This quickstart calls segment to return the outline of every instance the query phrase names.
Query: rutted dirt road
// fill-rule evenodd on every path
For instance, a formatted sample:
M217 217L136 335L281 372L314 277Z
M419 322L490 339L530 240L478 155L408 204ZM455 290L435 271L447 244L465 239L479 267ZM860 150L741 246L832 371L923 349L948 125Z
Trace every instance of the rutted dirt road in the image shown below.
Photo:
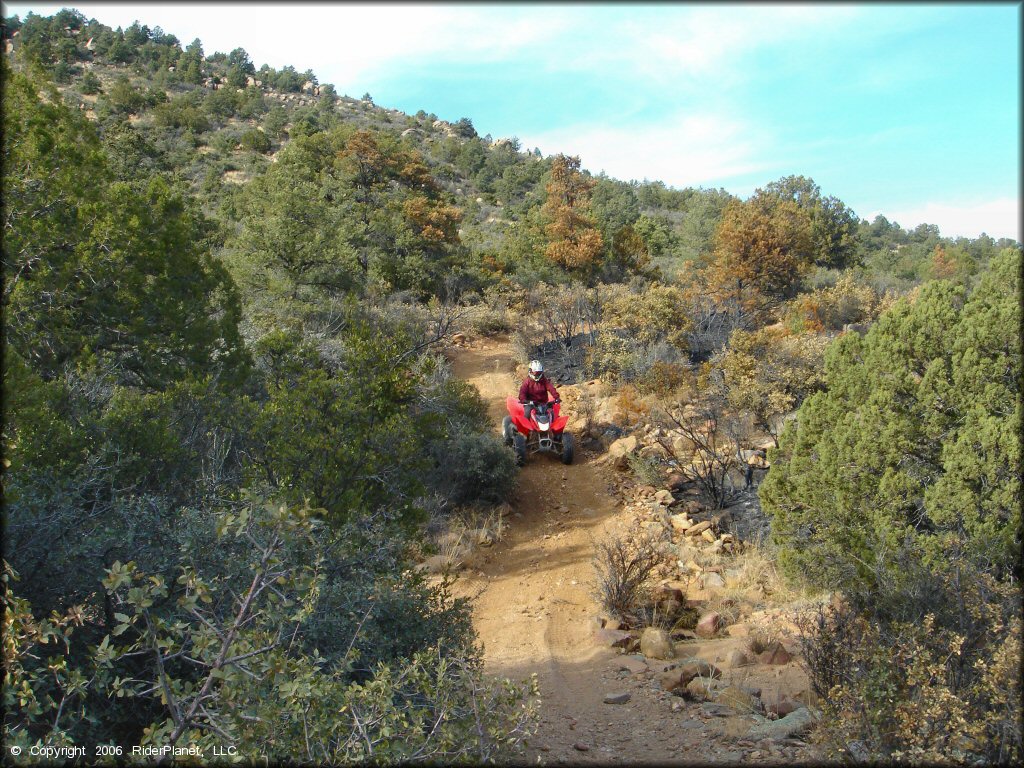
M650 671L640 675L621 669L623 657L614 650L594 645L591 620L601 611L593 595L593 543L628 522L628 516L608 490L608 469L595 463L596 456L579 449L573 466L563 466L554 455L531 456L521 473L504 537L492 547L478 550L468 561L455 587L456 593L475 597L474 622L484 647L485 668L492 674L518 679L537 673L542 698L540 731L527 750L526 761L546 763L735 763L745 758L744 750L716 738L737 735L751 726L745 717L718 718L687 711L683 700L661 691L656 675L665 664L650 659ZM454 374L476 386L487 403L496 431L504 414L504 400L520 383L513 375L515 363L506 344L491 342L452 350ZM626 704L604 704L605 694L627 692L632 696Z

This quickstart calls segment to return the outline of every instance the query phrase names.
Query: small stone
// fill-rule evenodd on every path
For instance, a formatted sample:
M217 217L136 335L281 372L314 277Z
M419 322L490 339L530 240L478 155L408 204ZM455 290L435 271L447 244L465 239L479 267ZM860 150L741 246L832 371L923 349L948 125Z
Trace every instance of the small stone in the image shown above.
M684 683L679 670L672 670L661 673L660 680L660 685L663 690L669 692L674 692L685 687L687 683Z
M605 695L603 701L607 704L626 704L631 698L631 694L628 692L620 692L618 693L610 693Z
M768 665L783 665L791 662L792 656L778 640L772 640L762 653L757 656L760 663Z
M720 615L716 612L711 612L701 617L697 624L695 631L698 636L708 638L713 637L718 631L723 623Z
M626 671L632 674L641 674L648 671L649 667L642 657L632 656L624 656L618 660L618 669L621 671Z
M681 532L686 530L693 526L693 523L689 519L685 513L670 516L670 523L673 529Z
M574 743L574 749L581 752L585 752L589 751L589 746L581 742Z
M733 649L727 656L725 662L725 666L729 668L735 668L745 666L749 664L749 660L744 652L738 649Z
M710 529L712 525L711 521L704 521L694 525L685 531L687 536L693 536L700 535L704 531Z
M704 589L725 587L725 580L718 573L710 572L704 575L702 580Z
M598 645L602 645L610 647L626 647L631 640L631 636L628 632L621 630L597 629L593 634L595 641Z
M717 540L713 532L708 528L706 528L700 532L702 538L709 543L714 544L718 541ZM688 529L690 530L686 532L689 534L693 529Z
M781 718L787 716L803 706L799 703L784 697L778 701L766 703L765 707L766 711L776 715Z
M643 630L640 641L640 649L642 654L648 658L663 659L672 659L675 655L671 638L667 631L653 627L648 627Z

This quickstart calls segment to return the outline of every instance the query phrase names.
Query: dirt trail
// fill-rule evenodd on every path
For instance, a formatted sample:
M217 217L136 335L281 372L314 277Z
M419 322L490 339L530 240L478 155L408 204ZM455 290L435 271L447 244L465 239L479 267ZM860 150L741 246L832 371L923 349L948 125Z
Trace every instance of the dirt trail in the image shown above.
M614 650L594 645L590 621L601 610L591 593L594 576L592 558L594 542L624 522L625 514L609 491L604 468L593 463L597 457L580 450L573 465L564 467L553 455L532 456L522 470L504 537L490 549L481 549L469 560L456 585L457 593L475 597L474 622L484 648L486 671L517 680L536 672L542 697L542 723L526 757L530 763L651 763L736 762L744 753L726 748L708 749L708 731L726 725L720 721L705 722L687 717L678 698L663 693L652 675L634 675L620 670L622 657ZM497 429L504 412L504 400L520 383L512 377L515 363L506 344L490 342L483 346L457 348L452 354L454 374L478 387ZM606 693L631 692L631 700L625 705L605 704Z

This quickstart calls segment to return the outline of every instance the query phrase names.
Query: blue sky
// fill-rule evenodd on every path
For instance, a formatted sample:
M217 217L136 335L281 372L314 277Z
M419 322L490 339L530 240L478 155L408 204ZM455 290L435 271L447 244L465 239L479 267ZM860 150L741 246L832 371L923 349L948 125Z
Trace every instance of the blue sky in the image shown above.
M864 219L881 213L905 227L932 222L945 235L1021 237L1021 32L1021 4L688 4L466 4L84 3L4 3L4 15L50 14L66 5L115 28L138 20L176 35L185 44L199 37L207 54L243 46L255 63L310 69L340 92L357 97L369 91L377 104L413 113L421 109L452 121L468 116L481 134L518 137L525 148L579 155L585 168L621 179L659 179L671 186L721 187L740 196L790 173L813 177L824 193L839 197Z

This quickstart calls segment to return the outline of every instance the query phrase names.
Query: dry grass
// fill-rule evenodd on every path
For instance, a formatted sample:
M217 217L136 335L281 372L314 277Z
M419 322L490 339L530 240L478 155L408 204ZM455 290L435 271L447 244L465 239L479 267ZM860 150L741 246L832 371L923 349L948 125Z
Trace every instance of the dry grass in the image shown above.
M727 569L739 572L737 578L732 580L724 593L736 599L745 599L758 604L776 606L789 605L795 602L804 602L817 597L805 588L788 584L779 571L776 562L768 548L748 543L740 551L725 561Z

